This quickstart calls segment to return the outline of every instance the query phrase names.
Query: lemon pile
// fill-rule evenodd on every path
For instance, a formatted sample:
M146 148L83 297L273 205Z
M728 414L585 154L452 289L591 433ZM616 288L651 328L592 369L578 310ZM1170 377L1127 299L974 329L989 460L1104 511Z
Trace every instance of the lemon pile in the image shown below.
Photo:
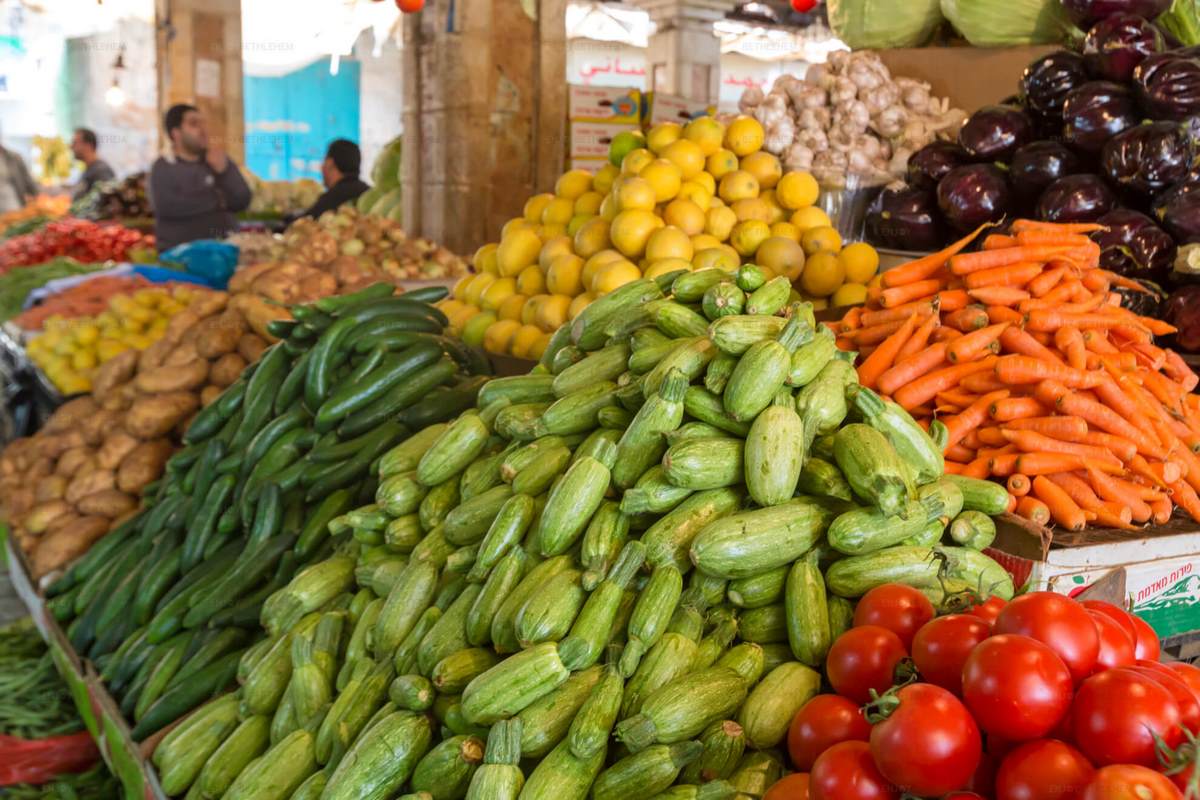
M717 268L732 272L745 262L759 265L769 276L786 275L803 295L818 301L817 305L864 301L867 283L878 268L878 255L866 244L845 247L825 212L815 206L820 194L817 181L808 172L784 172L778 157L763 150L764 129L757 120L742 115L726 125L708 116L686 124L661 123L644 134L629 131L616 136L610 147L609 163L593 174L575 169L560 176L553 193L534 195L524 206L523 215L504 224L499 242L482 246L474 255L475 274L462 278L441 306L450 321L450 329L469 344L480 345L490 352L537 359L553 332L601 296L633 280L677 271Z
M130 349L143 350L164 335L170 319L188 306L196 292L189 287L181 285L169 290L165 288L145 288L129 294L117 294L110 299L108 309L93 317L66 318L52 315L45 320L42 334L29 342L26 349L30 358L65 396L91 391L90 374L97 366Z

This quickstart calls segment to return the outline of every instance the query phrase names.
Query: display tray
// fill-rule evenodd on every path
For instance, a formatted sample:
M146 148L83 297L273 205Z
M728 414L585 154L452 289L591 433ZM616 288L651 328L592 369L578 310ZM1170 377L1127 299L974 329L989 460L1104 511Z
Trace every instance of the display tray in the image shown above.
M70 689L75 705L86 728L96 742L102 757L112 773L122 785L125 798L144 798L148 800L167 800L149 757L165 730L139 745L132 741L129 727L120 713L117 705L90 664L76 654L33 583L23 556L7 533L7 529L0 524L0 536L3 540L3 558L16 593L28 610L36 628L46 643L56 668Z

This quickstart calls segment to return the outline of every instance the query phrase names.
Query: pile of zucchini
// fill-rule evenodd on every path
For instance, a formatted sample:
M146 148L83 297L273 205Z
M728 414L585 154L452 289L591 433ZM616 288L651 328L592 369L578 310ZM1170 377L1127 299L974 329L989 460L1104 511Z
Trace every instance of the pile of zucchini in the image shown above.
M479 391L477 408L415 433L380 456L374 502L317 523L327 524L332 555L302 571L261 605L266 637L239 657L237 690L208 704L165 739L154 755L168 791L192 798L332 800L402 797L406 800L535 800L760 797L784 769L778 749L794 712L821 687L820 670L830 642L853 621L853 599L885 581L909 582L943 605L964 591L1011 596L1013 587L1005 571L979 551L995 533L989 515L1003 510L1008 496L999 485L942 475L941 449L904 411L858 385L851 364L805 304L792 304L786 279L765 282L756 267L735 274L707 271L634 282L598 300L555 336L540 366L527 376L492 380Z
M454 340L441 337L446 318L430 304L445 290L425 290L394 298L391 284L293 309L297 320L272 324L281 340L190 424L183 449L168 462L165 478L146 490L143 510L105 537L48 590L49 606L78 652L93 660L141 741L227 687L247 646L263 635L258 622L265 600L290 582L299 567L324 561L335 549L328 535L328 521L371 499L377 487L371 463L410 434L473 406L487 363Z

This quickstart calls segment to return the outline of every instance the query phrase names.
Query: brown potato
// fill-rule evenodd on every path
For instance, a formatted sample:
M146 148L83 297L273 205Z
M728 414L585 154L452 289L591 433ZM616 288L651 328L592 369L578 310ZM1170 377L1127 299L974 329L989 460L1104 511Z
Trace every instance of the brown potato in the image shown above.
M189 331L175 348L163 361L162 367L177 367L201 360L195 344L195 338Z
M129 381L133 376L139 364L139 353L135 350L126 350L98 367L93 373L91 378L93 395L101 401L116 387Z
M261 275L277 267L277 263L268 261L238 269L230 279L227 290L235 295L247 292L255 280Z
M317 299L336 293L338 288L337 278L328 273L319 271L304 277L298 285L299 294L306 299Z
M73 517L68 521L52 530L48 530L38 543L32 554L31 567L35 578L39 579L49 573L65 566L85 552L110 530L110 520L102 517Z
M85 444L91 447L98 447L105 440L109 433L120 426L120 416L118 412L102 408L92 415L81 424L80 428Z
M165 464L174 449L167 439L160 438L140 444L126 456L119 466L117 474L117 486L123 492L138 495L146 485L158 479L163 473Z
M123 384L103 397L102 408L107 411L120 412L126 411L131 401L124 391L125 387L132 387L132 383Z
M74 504L84 497L93 493L114 488L116 484L115 474L114 470L103 470L97 469L82 473L71 480L64 495L64 499L68 502Z
M140 446L140 440L121 430L114 430L105 440L96 455L98 465L104 469L115 470L131 452Z
M290 313L286 308L268 303L258 296L250 294L235 295L231 302L231 307L240 311L253 331L261 338L268 342L274 342L275 338L267 330L267 325L272 321L278 319L291 319Z
M199 408L199 399L193 392L174 392L142 397L134 402L127 413L125 423L127 431L138 438L146 440L166 435L180 422Z
M56 463L55 459L47 458L42 458L33 463L26 475L27 479L32 482L54 474L54 470Z
M5 493L4 500L4 508L9 519L15 519L23 517L35 504L35 498L33 489L26 486L20 486Z
M217 386L223 388L232 384L241 374L247 365L249 359L240 353L241 347L241 342L254 334L245 334L239 341L239 352L227 353L216 360L212 365L208 378Z
M67 478L71 478L86 464L92 459L95 453L90 447L82 446L67 451L58 458L55 470L57 475Z
M240 339L246 331L246 322L241 314L231 310L218 316L211 317L198 324L195 342L195 348L200 357L207 359L214 359L235 350Z
M83 421L96 412L98 406L94 398L85 395L66 402L53 413L41 430L46 433L57 433L66 432L76 427Z
M219 313L224 310L228 301L228 294L220 291L201 290L191 302L187 310L195 312L202 319Z
M29 532L39 535L44 532L57 520L73 512L72 505L60 499L38 504L24 516L22 523Z
M162 366L140 373L135 380L135 386L139 391L151 394L192 390L204 385L208 377L209 366L206 361L196 358L181 364L173 364L172 361L176 353L189 348L182 344L166 361Z
M255 333L247 333L241 337L238 343L237 350L238 354L248 363L253 363L257 361L265 350L269 345L266 341Z
M223 388L215 385L210 385L203 388L200 394L201 407L206 407L218 399L223 392Z
M173 348L175 343L164 336L151 344L139 354L137 372L143 372L160 366ZM186 311L173 318L172 322L183 315ZM171 329L169 323L167 331Z
M80 513L87 515L101 516L111 519L127 512L139 505L137 499L131 495L114 489L94 493L81 498L76 506Z
M41 479L37 482L34 488L35 498L38 503L43 503L48 501L61 499L64 495L68 482L68 478L61 475L52 475Z

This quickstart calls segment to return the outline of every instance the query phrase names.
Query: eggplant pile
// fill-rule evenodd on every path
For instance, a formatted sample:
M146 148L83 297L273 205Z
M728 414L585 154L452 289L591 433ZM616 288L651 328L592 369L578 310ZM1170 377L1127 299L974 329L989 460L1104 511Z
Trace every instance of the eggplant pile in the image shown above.
M1069 16L1087 31L1078 51L1062 50L1039 57L1024 70L1015 96L975 111L962 127L956 142L936 141L911 155L905 183L887 188L869 212L866 233L874 245L905 250L934 250L983 223L1025 216L1056 222L1100 222L1109 228L1095 237L1104 249L1103 265L1133 279L1170 283L1178 245L1200 243L1200 84L1200 48L1181 48L1152 21L1171 5L1169 0L1060 0Z

